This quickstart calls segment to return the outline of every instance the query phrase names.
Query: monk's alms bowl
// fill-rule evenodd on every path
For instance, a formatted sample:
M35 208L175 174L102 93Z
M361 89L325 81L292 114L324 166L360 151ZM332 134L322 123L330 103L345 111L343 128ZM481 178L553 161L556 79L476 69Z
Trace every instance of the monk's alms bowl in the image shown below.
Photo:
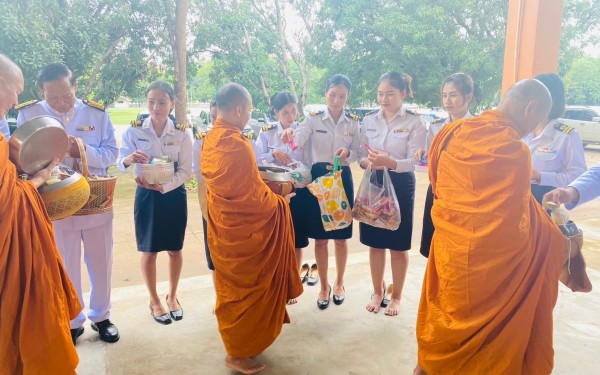
M172 180L174 176L175 168L175 162L165 162L167 163L153 164L148 164L134 163L134 176L142 178L149 184L163 184L167 183Z
M17 171L32 175L45 168L57 157L60 161L65 157L68 146L68 136L61 123L57 120L49 116L38 116L24 123L14 132L9 141L9 154L10 160L17 166Z
M84 206L90 197L90 187L87 181L82 175L63 165L59 165L55 169L50 179L39 187L38 190L41 196L51 220L57 220L65 218L72 215Z

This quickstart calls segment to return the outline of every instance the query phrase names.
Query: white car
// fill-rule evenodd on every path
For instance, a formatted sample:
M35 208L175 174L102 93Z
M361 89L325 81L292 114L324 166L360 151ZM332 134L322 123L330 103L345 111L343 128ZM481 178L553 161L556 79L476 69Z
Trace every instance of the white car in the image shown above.
M561 120L563 123L576 129L582 139L584 146L588 144L600 144L600 106L568 106L563 117Z

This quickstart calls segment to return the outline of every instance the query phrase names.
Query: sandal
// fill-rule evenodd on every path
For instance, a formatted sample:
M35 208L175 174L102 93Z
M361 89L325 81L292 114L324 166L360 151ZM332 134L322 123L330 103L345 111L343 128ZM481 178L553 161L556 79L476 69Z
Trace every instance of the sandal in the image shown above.
M382 307L386 308L390 302L393 291L393 284L389 284L386 289L384 283L384 296L381 303L381 307Z
M304 283L308 280L310 269L309 265L306 263L304 264L303 264L300 270L300 278L302 283Z

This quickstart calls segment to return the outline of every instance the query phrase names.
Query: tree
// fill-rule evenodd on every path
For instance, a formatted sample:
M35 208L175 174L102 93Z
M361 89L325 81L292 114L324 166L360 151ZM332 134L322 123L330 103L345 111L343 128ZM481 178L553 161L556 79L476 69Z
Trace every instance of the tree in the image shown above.
M573 62L570 69L567 73L564 78L567 100L568 104L591 105L600 105L600 58L596 57L585 56Z

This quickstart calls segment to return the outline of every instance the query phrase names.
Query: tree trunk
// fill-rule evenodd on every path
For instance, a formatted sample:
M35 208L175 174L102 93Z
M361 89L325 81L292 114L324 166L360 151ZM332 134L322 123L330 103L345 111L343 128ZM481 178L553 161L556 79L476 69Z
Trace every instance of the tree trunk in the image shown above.
M175 10L175 24L176 26L173 50L175 65L175 92L177 100L176 103L176 115L178 124L183 124L187 125L187 75L186 66L187 60L186 37L186 20L188 9L188 0L177 0ZM173 25L167 25L167 27L173 27Z

